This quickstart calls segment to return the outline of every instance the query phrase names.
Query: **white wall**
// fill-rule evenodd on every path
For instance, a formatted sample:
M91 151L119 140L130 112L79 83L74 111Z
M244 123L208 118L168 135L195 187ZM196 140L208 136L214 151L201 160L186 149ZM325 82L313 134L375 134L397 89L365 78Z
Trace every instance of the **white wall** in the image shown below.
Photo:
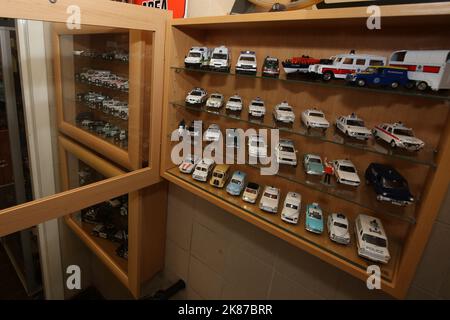
M224 15L230 12L233 5L235 1L233 0L189 0L188 7L188 16L190 17L207 16L211 16Z

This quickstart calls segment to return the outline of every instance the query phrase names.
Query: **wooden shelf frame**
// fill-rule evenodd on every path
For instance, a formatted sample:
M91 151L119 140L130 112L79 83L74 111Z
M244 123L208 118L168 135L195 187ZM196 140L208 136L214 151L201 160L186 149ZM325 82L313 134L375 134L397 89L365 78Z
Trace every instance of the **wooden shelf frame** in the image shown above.
M321 58L355 49L359 52L372 52L386 56L397 49L435 49L449 43L449 37L441 30L447 30L450 25L450 5L446 3L428 3L424 4L382 6L382 30L374 31L373 36L364 28L368 15L365 7L355 8L253 14L221 17L210 17L175 20L168 26L166 45L166 66L163 129L163 142L161 160L161 174L164 178L205 199L244 220L308 252L363 281L368 279L362 269L300 238L257 216L256 211L249 213L224 195L204 190L209 186L196 183L190 177L178 174L176 167L170 160L171 149L174 143L170 141L170 135L181 120L205 119L207 123L225 123L230 120L225 117L221 120L207 113L195 118L182 108L174 109L172 102L183 101L186 92L195 87L203 87L210 92L220 91L227 97L242 89L242 94L247 100L265 94L280 99L285 95L291 98L300 93L298 88L307 95L313 95L313 90L319 92L315 95L325 97L315 105L327 112L325 104L331 93L339 97L332 101L333 117L337 111L348 111L342 100L354 93L357 97L350 104L352 108L363 102L363 118L376 122L382 116L389 118L389 113L420 119L422 124L412 121L411 127L418 128L418 136L424 134L429 145L437 150L432 166L414 174L416 168L426 165L419 163L402 164L390 157L386 157L385 161L406 172L405 176L421 189L421 201L417 204L415 212L416 225L398 225L389 221L385 223L390 233L405 234L400 243L402 247L391 277L382 281L382 289L394 297L405 298L448 187L450 179L450 119L448 99L431 99L400 94L383 93L379 90L342 90L326 88L316 88L308 84L275 81L278 92L270 90L270 86L262 83L269 80L254 77L226 76L209 72L186 72L179 69L189 48L195 45L213 47L223 44L232 49L232 67L240 50L256 50L258 57L258 65L262 67L262 57L268 55L276 56L281 60L300 54L307 54ZM295 184L283 183L283 192L297 188ZM362 210L357 205L348 210L352 216ZM370 108L380 114L370 116ZM334 200L329 200L328 208L333 207ZM437 126L438 131L424 126ZM295 42L289 40L294 38L294 29L297 36ZM308 103L315 100L306 96ZM314 142L305 142L308 147ZM417 26L421 27L419 32L415 31Z

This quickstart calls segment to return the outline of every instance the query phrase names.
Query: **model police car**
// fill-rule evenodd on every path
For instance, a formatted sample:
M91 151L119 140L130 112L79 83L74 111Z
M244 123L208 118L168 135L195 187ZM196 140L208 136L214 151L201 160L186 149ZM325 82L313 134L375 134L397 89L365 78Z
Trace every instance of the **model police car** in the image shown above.
M408 88L412 88L414 85L414 83L408 79L408 69L406 68L393 67L381 66L374 66L369 68L362 72L357 72L350 74L346 75L346 80L350 83L355 84L361 87L373 85L374 86L387 86L395 89L401 86Z
M286 197L284 202L282 211L281 215L281 219L286 222L292 224L297 224L299 220L300 213L301 207L301 196L299 193L293 192L289 192Z
M202 182L206 182L212 171L215 165L215 164L214 160L207 158L203 158L197 165L192 175L193 179Z
M324 229L323 214L322 210L319 205L318 203L311 203L313 204L308 204L306 210L305 225L305 229L310 232L318 234L322 234Z
M260 98L259 97L253 100L252 100L249 106L249 115L260 118L260 117L264 117L265 113L266 113L266 109L264 101Z
M226 191L231 195L235 196L239 196L242 192L245 186L247 177L246 173L245 173L241 171L237 171L233 173L233 174L228 185L227 186Z
M244 190L242 198L243 201L253 204L255 204L259 195L260 191L260 187L258 184L251 182L249 182Z
M355 230L358 255L375 262L388 263L391 257L389 252L387 236L380 220L377 218L366 215L359 215L355 221Z
M185 100L186 104L191 105L200 105L204 103L206 101L207 97L207 91L201 88L194 88L188 93Z
M295 113L293 112L293 108L285 101L283 101L283 102L275 106L274 110L273 111L273 115L275 120L283 123L293 124L295 121Z
M221 47L218 47L213 50L209 64L210 69L214 71L228 72L230 71L231 63L231 54L228 48L224 46L219 46Z
M267 56L264 61L262 72L263 77L271 77L278 78L280 73L279 62L278 58L274 57Z
M350 243L349 221L346 216L340 213L333 213L328 216L327 225L328 232L329 238L333 241L337 243L346 245Z
M267 156L267 145L266 141L264 137L260 135L251 135L248 140L249 156L254 158L258 158L265 159Z
M211 56L211 50L206 47L192 47L189 51L188 55L185 58L185 67L188 68L204 68L209 66L209 64Z
M257 64L256 53L253 51L242 51L238 59L236 66L236 73L245 74L249 74L256 75L257 71Z
M357 117L354 113L348 116L341 116L337 118L336 123L336 127L343 133L347 136L353 138L360 140L365 140L369 139L371 135L371 131L365 127L365 124L363 120Z
M221 137L221 131L219 125L215 124L211 124L207 129L204 134L204 140L209 142L214 141L219 141Z
M238 95L235 95L231 96L226 104L226 109L230 111L241 111L243 106L243 102L241 97Z
M358 172L354 164L349 160L333 160L332 163L337 182L343 184L358 187L360 184L360 179L358 175Z
M275 150L276 155L276 159L279 164L287 164L296 167L297 165L297 151L295 148L294 142L291 140L283 139L281 140L280 140Z
M390 144L391 148L398 148L405 149L409 151L417 151L423 148L425 144L423 141L415 137L413 130L411 128L407 128L403 123L399 122L391 124L386 123L376 126L372 131L373 136L378 139L382 140Z
M303 123L307 129L314 128L316 128L321 129L325 131L329 128L330 124L329 123L326 119L324 113L320 110L313 108L315 109L309 109L302 112L301 117Z
M181 164L180 164L179 168L180 172L188 174L192 174L196 165L199 163L200 159L199 157L191 154L190 154L186 156Z
M263 192L261 199L260 198L259 208L264 211L271 213L276 213L278 212L278 208L280 195L280 190L277 188L269 186L266 186Z
M206 103L206 106L209 108L214 108L218 109L222 107L224 103L224 97L222 94L218 93L215 93L211 94Z

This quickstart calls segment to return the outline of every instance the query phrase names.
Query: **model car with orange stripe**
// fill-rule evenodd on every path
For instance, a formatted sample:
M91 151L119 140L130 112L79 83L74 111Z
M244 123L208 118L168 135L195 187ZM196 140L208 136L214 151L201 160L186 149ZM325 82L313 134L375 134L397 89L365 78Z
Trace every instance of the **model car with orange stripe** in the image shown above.
M417 151L421 149L425 146L425 143L421 140L415 137L413 130L411 128L407 128L403 123L399 122L391 124L386 123L378 125L372 130L372 135L376 138L386 142L393 148L398 148L405 149L409 151Z

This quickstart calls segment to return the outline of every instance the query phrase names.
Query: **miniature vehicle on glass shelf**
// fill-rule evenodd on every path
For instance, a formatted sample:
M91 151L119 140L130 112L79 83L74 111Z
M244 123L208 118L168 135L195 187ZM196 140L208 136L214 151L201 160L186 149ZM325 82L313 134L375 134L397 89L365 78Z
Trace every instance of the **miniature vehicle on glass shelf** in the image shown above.
M221 165L216 165L216 166L213 171L212 176L210 180L210 185L219 188L223 188L228 179L230 171L230 167L228 165L220 164Z
M328 81L335 78L340 79L345 79L348 74L355 72L360 72L364 71L368 68L374 66L382 66L386 65L386 58L381 56L364 54L355 54L353 50L348 54L341 54L331 58L332 62L331 64L317 64L309 66L309 73L321 76L324 81Z
M408 79L415 82L416 88L421 91L423 91L429 88L435 91L443 89L450 89L450 50L403 50L392 53L390 58L389 65L397 67L404 67L408 69Z
M223 106L224 102L224 97L222 94L218 93L215 93L211 94L206 103L206 106L209 108L214 108L219 109Z
M245 173L241 171L235 171L232 176L229 183L228 184L226 190L228 194L235 196L239 196L242 192L245 186L246 182L246 177L247 177L246 173Z
M386 264L391 258L388 247L388 239L380 219L370 216L361 214L356 218L355 223L356 242L358 251L358 255L369 260Z
M235 67L237 75L238 74L245 74L256 75L257 71L257 64L256 53L253 51L242 51L239 57Z
M295 121L295 113L293 112L293 108L286 102L288 101L283 101L283 102L275 106L273 112L274 119L279 122L290 124L293 124Z
M192 176L194 180L196 180L202 182L206 182L214 168L215 164L214 160L206 158L203 158L196 166Z
M196 165L199 163L200 159L199 157L191 154L187 155L189 156L186 156L182 163L181 163L179 167L179 171L186 174L192 174Z
M350 160L333 160L332 164L334 171L335 176L338 183L356 187L360 185L360 179L358 175L358 171L354 165Z
M252 182L249 182L244 190L242 198L243 201L253 204L255 204L258 198L260 191L260 185L257 184Z
M264 101L261 98L257 97L256 99L252 100L249 106L249 115L260 118L265 116L266 110L266 109Z
M276 213L278 212L278 208L280 197L280 190L277 188L269 186L266 186L262 194L259 205L259 208L264 211L271 213Z
M227 103L226 104L226 110L233 111L241 111L243 107L243 103L242 98L238 95L237 94L235 95L230 97Z
M88 129L91 129L94 123L94 121L90 120L84 120L81 122L81 126Z
M365 173L366 183L372 185L379 201L386 201L396 205L404 206L413 203L415 200L409 189L408 183L402 175L391 166L375 163L371 163Z
M120 130L120 133L118 139L119 137L119 141L124 141L128 139L128 134L127 130Z
M338 117L336 121L336 127L343 133L348 137L360 140L368 140L371 136L371 131L365 127L365 124L363 120L357 117L355 113L350 114L352 115Z
M328 59L317 59L304 55L301 57L295 57L286 60L282 63L284 70L288 77L293 75L300 74L305 74L309 72L309 68L311 65L322 64L322 65L326 64L330 64L333 62Z
M191 124L186 128L187 134L187 135L194 139L197 138L202 137L201 135L203 131L203 124L202 120L195 120L191 122Z
M188 68L203 68L208 67L210 62L211 56L211 50L206 47L192 47L189 51L188 55L185 58L185 67Z
M324 229L323 213L318 203L311 203L313 204L308 204L306 208L305 225L305 229L310 232L318 234L322 234Z
M414 85L414 83L408 79L408 70L405 68L396 67L380 66L374 66L366 69L365 71L347 74L346 81L350 83L355 84L360 87L369 86L386 86L395 89L401 86L408 88L412 88Z
M298 224L300 214L301 206L301 196L299 193L293 192L289 192L286 196L283 206L282 212L281 215L281 219L286 222L292 224Z
M303 161L305 172L310 175L316 175L320 176L324 174L324 166L321 157L317 155L311 154L305 154L304 157Z
M341 244L348 245L351 240L349 229L349 222L348 218L344 215L340 213L333 213L328 216L327 224L328 234L330 239L334 242Z
M417 151L421 149L425 146L425 143L421 140L415 137L413 130L411 128L407 128L403 123L399 122L391 124L386 123L378 125L372 130L372 133L375 138L384 141L389 144L393 148L397 148L404 149L410 151Z
M117 60L124 62L129 62L129 53L125 52L122 52L118 51L120 52L115 52L114 55L114 59Z
M117 231L117 229L114 224L108 223L106 224L100 224L95 226L92 231L92 235L100 238L112 240L114 236Z
M229 148L240 148L240 135L239 130L241 129L233 128L228 128L230 129L226 129L226 147Z
M122 243L124 240L128 238L127 231L125 230L118 230L114 235L112 239L113 243L114 242Z
M320 110L313 108L315 109L309 109L302 112L301 117L303 123L307 129L315 128L324 130L325 131L329 128L330 124L326 119L324 113Z
M207 98L207 91L201 88L195 88L188 92L188 93L185 100L186 104L191 105L199 105L204 104Z
M299 152L295 149L295 145L292 140L282 139L281 139L275 149L276 157L276 159L279 164L285 164L290 165L296 167L297 165L297 152Z
M230 72L231 64L231 53L228 48L224 46L219 46L221 47L217 47L213 50L209 64L210 69L214 71L229 72Z
M209 142L218 141L220 140L222 134L220 128L217 124L211 124L207 129L204 134L204 140Z
M267 56L264 61L262 72L262 77L267 77L278 78L280 74L279 62L278 58L274 57Z
M265 159L267 156L267 145L266 141L264 137L259 135L251 135L248 140L249 156L254 158L258 158Z

